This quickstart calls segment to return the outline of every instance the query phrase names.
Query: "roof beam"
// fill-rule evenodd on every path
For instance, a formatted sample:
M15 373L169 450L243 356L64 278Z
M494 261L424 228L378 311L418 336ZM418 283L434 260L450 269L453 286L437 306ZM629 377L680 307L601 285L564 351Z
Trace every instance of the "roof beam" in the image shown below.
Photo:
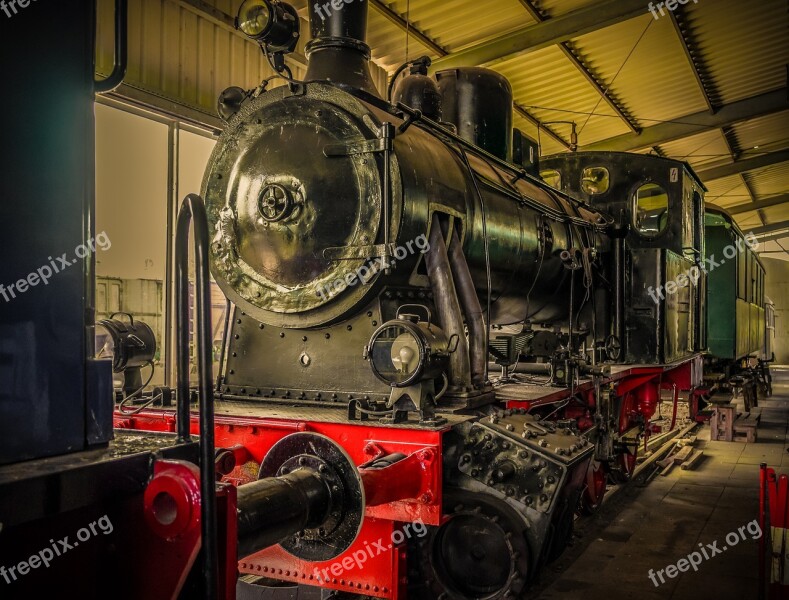
M789 238L789 231L786 230L779 233L774 233L764 236L760 236L758 239L760 243L764 243L785 238Z
M592 73L584 64L582 60L577 56L568 42L561 42L559 47L565 56L616 114L621 118L631 132L638 133L641 128L629 117L625 113L623 109L616 100L609 96L607 89L603 89L602 85ZM548 20L534 5L531 0L520 0L521 5L538 24Z
M782 221L777 223L765 225L760 227L753 228L750 232L756 236L760 236L760 234L764 234L771 233L782 230L787 230L784 236L789 236L789 221Z
M753 202L739 205L725 209L732 215L742 214L756 210L761 210L772 207L781 205L789 202L789 193L762 199Z
M714 114L705 111L670 121L666 121L646 128L639 134L628 133L580 147L579 151L631 151L662 144L687 137L789 109L789 100L787 96L788 88L782 88L775 91L748 98L723 106Z
M406 19L391 9L380 0L370 0L370 4L374 7L386 18L402 30L417 39L421 44L430 49L440 57L448 56L448 51L422 32Z
M702 79L699 66L692 54L690 48L690 44L688 39L683 31L683 27L684 23L680 23L679 19L685 15L677 14L678 11L669 11L669 16L676 33L680 40L686 59L690 66L693 74L698 86L701 91L709 111L714 113L714 108L709 90Z
M517 54L536 51L630 19L642 15L649 14L643 0L602 0L587 7L550 19L538 24L525 27L494 39L448 55L434 62L434 68L443 69L464 66L476 66L495 63Z
M737 160L729 164L711 168L698 172L698 174L702 181L707 182L767 167L784 162L789 161L789 150L782 150L749 158Z
M748 178L745 173L738 175L742 181L743 185L748 193L751 199L751 204L754 205L757 199ZM757 214L762 224L762 225L766 225L767 221L763 211L756 208Z

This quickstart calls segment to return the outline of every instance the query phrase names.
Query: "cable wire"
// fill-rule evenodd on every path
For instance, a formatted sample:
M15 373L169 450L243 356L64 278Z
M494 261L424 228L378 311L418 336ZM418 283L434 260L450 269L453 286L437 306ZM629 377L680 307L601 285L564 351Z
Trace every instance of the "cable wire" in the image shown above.
M626 57L624 61L612 79L608 84L602 96L601 95L592 111L594 113L597 109L610 90L613 84L641 42L654 20L650 19L646 27L639 37L635 44ZM588 123L592 115L589 115L583 125L579 130L578 134L580 135Z
M147 364L151 367L151 372L147 380L138 390L127 396L119 403L118 410L125 415L133 415L137 414L158 400L162 398L162 393L155 396L140 406L130 411L125 409L127 403L139 395L152 381L155 371L155 367L154 363L151 359Z

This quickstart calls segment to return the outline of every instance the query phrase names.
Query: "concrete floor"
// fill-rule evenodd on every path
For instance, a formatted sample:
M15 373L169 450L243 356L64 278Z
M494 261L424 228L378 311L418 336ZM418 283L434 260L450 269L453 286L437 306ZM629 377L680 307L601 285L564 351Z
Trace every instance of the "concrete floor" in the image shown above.
M694 447L704 450L704 457L693 471L683 471L677 467L666 477L657 476L645 485L633 481L595 516L579 523L575 544L555 563L547 568L542 580L528 595L529 599L593 600L658 599L685 600L717 599L756 600L758 588L758 543L746 529L743 533L747 539L729 547L725 536L756 519L752 529L758 535L759 464L765 462L777 471L789 474L789 371L776 370L775 374L784 381L775 381L773 397L758 403L763 410L756 443L709 441L709 425L696 430L699 437ZM699 545L717 542L717 547L727 550L700 563L697 573L690 569L656 587L648 577L649 570L659 571L700 549Z

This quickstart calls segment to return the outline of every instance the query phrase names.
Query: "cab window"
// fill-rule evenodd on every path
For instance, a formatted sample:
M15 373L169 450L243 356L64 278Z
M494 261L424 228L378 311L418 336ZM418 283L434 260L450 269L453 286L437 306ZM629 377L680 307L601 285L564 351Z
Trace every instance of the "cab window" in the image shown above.
M668 222L668 211L669 205L667 192L659 185L654 183L647 183L638 188L634 196L634 225L640 234L649 237L657 236L665 230Z
M581 187L584 192L589 195L598 195L606 193L610 186L610 178L608 169L604 167L588 167L583 170L581 181Z
M540 176L546 184L555 189L560 190L561 188L561 175L559 171L555 170L544 170L540 172Z

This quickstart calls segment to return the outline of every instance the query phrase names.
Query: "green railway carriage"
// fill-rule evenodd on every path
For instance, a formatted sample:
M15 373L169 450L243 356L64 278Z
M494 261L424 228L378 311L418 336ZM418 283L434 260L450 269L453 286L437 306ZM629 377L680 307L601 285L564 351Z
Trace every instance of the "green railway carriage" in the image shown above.
M765 273L763 265L751 246L754 241L739 229L731 216L724 209L708 204L705 211L706 267L708 274L708 288L707 317L708 345L711 361L721 364L730 364L762 352L765 341Z

